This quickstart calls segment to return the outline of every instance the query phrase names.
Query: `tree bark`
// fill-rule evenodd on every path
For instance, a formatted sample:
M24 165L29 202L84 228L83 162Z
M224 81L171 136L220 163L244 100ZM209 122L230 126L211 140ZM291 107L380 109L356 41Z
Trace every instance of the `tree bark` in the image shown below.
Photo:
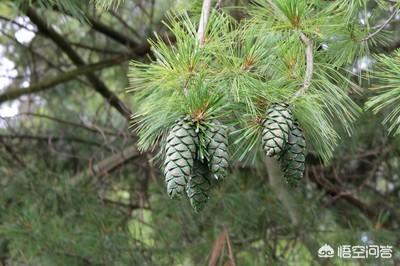
M139 151L136 144L130 146L123 150L119 153L113 155L93 165L87 170L82 172L71 178L71 185L76 185L85 180L88 175L99 177L104 175L112 171L131 160L137 157L143 155Z

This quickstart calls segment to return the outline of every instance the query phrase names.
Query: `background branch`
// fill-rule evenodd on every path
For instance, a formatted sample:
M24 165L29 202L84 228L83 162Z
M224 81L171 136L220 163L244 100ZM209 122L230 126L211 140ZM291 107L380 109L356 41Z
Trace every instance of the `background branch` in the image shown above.
M37 93L54 87L57 85L73 80L82 75L86 75L102 69L110 67L115 66L127 60L131 57L124 55L123 56L119 56L106 60L96 63L88 65L83 65L75 69L61 74L55 77L48 78L39 82L28 87L6 89L4 93L0 94L0 104L6 101L13 100L23 95Z
M78 66L84 66L85 64L84 60L80 57L64 38L60 35L37 14L32 7L28 8L26 14L34 24L35 23L41 33L47 36L51 39L64 51L74 64ZM132 113L128 107L111 91L107 87L97 76L92 73L86 73L86 77L92 85L94 89L102 95L111 106L112 106L121 114L128 120L129 120Z

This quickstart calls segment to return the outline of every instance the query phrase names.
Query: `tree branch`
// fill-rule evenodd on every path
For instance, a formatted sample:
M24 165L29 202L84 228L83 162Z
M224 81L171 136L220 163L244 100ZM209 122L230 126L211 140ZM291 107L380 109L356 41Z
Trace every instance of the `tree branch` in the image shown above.
M300 38L302 42L306 45L305 55L306 59L306 70L305 72L303 84L299 91L298 90L294 97L298 97L302 95L308 90L311 85L312 75L313 77L314 62L313 47L313 43L311 39L306 36L302 31L300 34Z
M342 193L341 189L335 186L326 180L322 180L319 178L317 173L313 174L315 175L310 175L310 180L317 184L319 186L323 189L329 194L335 196L337 196L344 199L349 203L357 208L367 217L372 220L375 220L378 216L378 214L367 205L363 202L356 198L352 195L347 193Z
M202 45L203 45L205 41L205 32L210 13L211 5L211 0L203 0L203 4L202 9L200 20L197 35L198 40L201 46Z
M74 142L90 145L97 146L102 146L103 144L90 140L83 139L71 136L42 136L32 135L22 134L18 135L14 134L0 134L0 139L12 139L31 140L44 141L48 142L55 141L60 141L64 140Z
M59 34L35 12L32 8L28 8L26 12L27 15L33 23L35 23L39 31L43 34L47 36L55 42L67 55L75 65L80 66L84 66L85 64L84 60L78 55L64 38L64 37ZM106 99L108 103L112 106L128 120L129 120L132 113L128 107L111 91L107 87L95 74L91 73L87 73L85 76L89 81L97 92L98 92Z
M61 74L55 77L49 78L44 80L25 88L13 88L7 89L4 93L0 94L0 104L6 101L13 100L21 96L26 94L30 94L40 92L51 88L62 83L70 81L82 75L86 75L95 71L114 66L127 60L131 57L125 55L116 57L96 63L88 65L84 65L75 69Z
M117 42L125 46L127 46L131 48L136 48L138 45L138 43L129 37L121 33L106 25L99 21L89 17L90 24L91 24L93 29L107 36Z
M103 48L92 46L80 43L74 42L70 42L70 46L71 44L72 46L88 50L99 53L103 54L107 54L120 55L124 53L124 51L119 51Z
M109 157L90 167L89 170L80 173L71 179L71 184L76 185L83 181L87 175L97 176L102 176L108 173L122 165L135 158L142 155L139 151L136 144L135 144L123 150L119 153L113 155Z

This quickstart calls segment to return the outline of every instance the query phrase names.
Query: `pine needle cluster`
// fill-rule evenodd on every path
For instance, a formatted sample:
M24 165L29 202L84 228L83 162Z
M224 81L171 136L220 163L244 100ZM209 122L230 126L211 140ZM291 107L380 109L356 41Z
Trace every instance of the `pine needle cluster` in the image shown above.
M387 127L389 132L395 135L400 134L400 110L399 106L400 98L400 78L398 74L400 70L400 50L396 50L392 55L380 55L375 57L378 63L374 72L374 76L377 80L377 85L372 89L378 93L369 99L370 100L366 103L366 107L376 113L380 112L385 114L385 117L382 122Z
M175 39L163 39L159 36L151 43L155 59L150 63L132 62L129 75L131 85L129 91L133 93L137 113L133 118L133 127L139 136L139 145L142 150L153 148L159 141L163 140L176 120L183 115L188 115L201 122L207 122L216 117L231 129L231 148L236 159L246 162L256 162L262 153L260 133L266 110L273 102L287 102L293 109L294 116L302 127L309 144L309 150L316 153L326 162L333 156L333 152L340 139L334 125L338 120L345 131L350 134L360 109L348 95L356 91L357 87L349 78L350 74L346 68L368 44L362 41L365 29L353 21L351 11L360 7L355 1L350 8L344 5L344 1L327 2L323 1L282 1L257 1L250 7L246 18L239 23L222 11L212 13L207 27L205 44L201 47L196 38L197 24L186 13L169 16L167 25ZM304 34L312 41L313 61L312 78L306 90L299 95L299 91L303 85L307 64L305 55L307 47L300 36ZM347 47L340 54L336 53L340 46Z

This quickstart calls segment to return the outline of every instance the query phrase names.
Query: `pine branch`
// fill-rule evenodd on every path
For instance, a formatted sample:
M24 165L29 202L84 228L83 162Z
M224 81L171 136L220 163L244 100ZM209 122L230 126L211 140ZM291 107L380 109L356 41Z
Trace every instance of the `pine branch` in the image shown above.
M96 63L82 66L70 71L61 74L55 77L49 78L32 85L28 87L22 88L15 88L7 89L4 93L0 94L0 104L6 101L13 100L23 95L37 93L54 87L58 85L75 79L80 76L95 72L95 71L110 67L115 66L130 59L130 57L125 55L123 56L118 56L111 59L106 60Z
M109 10L109 13L114 17L126 28L131 32L138 38L141 38L140 34L138 33L136 29L135 29L131 26L119 15L113 10Z
M201 45L203 45L205 41L205 33L210 13L211 7L211 0L203 0L202 12L201 13L200 22L198 28L197 37L200 44Z
M311 181L318 185L319 186L326 191L327 194L341 197L342 198L352 205L358 209L367 217L372 220L374 220L379 217L379 214L376 212L366 204L352 195L351 194L343 193L340 188L335 186L329 182L320 178L318 178L318 173L309 176Z
M131 48L134 48L138 46L138 43L132 39L128 36L122 33L95 19L89 17L89 21L93 29L101 33L119 43L125 46L127 46Z
M306 45L305 55L306 57L306 72L305 72L303 84L301 88L295 95L295 98L299 96L304 95L311 85L312 75L313 77L314 65L313 44L312 40L308 37L302 32L300 34L301 41Z
M131 48L135 48L139 44L137 42L128 36L118 31L99 21L85 14L85 18L87 19L89 24L91 25L93 29L101 33L119 43L125 46L127 46ZM59 8L56 6L52 7L58 12L66 14L66 15L74 17L74 15L69 12L67 11L69 10L63 10Z
M103 54L114 54L112 55L120 54L124 53L124 51L120 51L104 48L97 47L88 45L86 44L75 42L70 42L70 43L72 46L84 49L95 52Z
M23 134L15 135L17 134L0 134L0 139L4 139L8 140L12 139L29 140L45 141L49 143L53 141L64 141L62 140L80 143L89 145L102 147L103 145L104 144L100 143L90 140L82 139L77 137L69 136L43 136Z
M70 121L64 120L57 117L53 117L48 115L37 113L32 113L28 112L26 113L20 113L13 117L25 116L29 116L39 118L45 119L76 128L80 128L94 133L99 133L104 136L104 135L115 136L125 137L129 138L134 136L124 134L123 132L115 132L107 128L102 127L97 125L82 123L84 124L77 123Z
M218 0L215 6L216 11L217 10L220 10L222 6L222 0Z
M40 32L51 39L64 51L74 64L78 66L84 66L86 65L84 61L78 54L69 44L64 37L57 33L51 25L50 25L39 16L33 8L28 8L26 12L27 15L33 23L35 23L39 31ZM132 113L128 107L111 91L107 87L94 73L89 73L85 75L95 90L101 94L107 101L113 107L121 114L127 119L129 120Z
M128 147L123 150L119 153L114 154L107 158L101 161L94 165L90 166L88 170L82 172L71 178L71 184L76 185L84 181L87 175L95 176L97 177L102 176L110 172L123 165L131 160L143 155L138 151L136 143L133 145Z

